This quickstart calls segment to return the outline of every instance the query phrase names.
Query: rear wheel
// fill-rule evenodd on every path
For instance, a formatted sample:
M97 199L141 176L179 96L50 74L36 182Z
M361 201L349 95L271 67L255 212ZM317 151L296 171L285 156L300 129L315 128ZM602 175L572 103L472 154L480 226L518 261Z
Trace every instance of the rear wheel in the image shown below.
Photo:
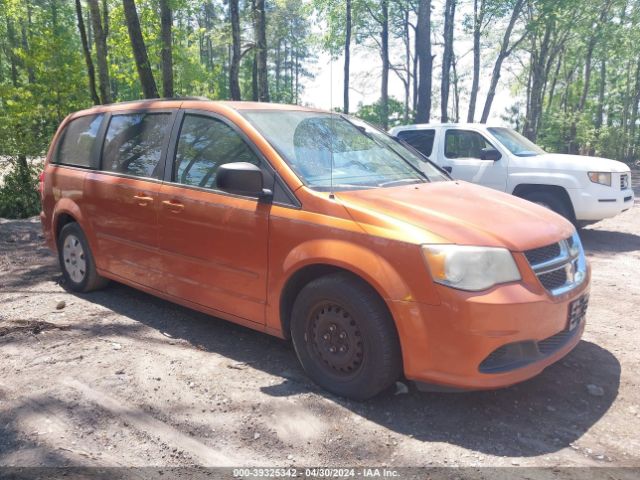
M67 285L71 290L78 292L87 292L104 287L109 281L97 274L94 260L84 233L77 223L67 223L61 230L58 239L58 249L60 265Z
M570 221L574 222L573 214L569 205L567 205L566 201L554 193L548 192L532 192L522 197L527 200L547 208L564 217Z
M314 280L304 287L295 300L292 313L292 339L298 357L306 372L318 385L338 395L359 400L370 398L391 385L402 372L401 353L396 329L384 303L371 287L347 274L333 274Z

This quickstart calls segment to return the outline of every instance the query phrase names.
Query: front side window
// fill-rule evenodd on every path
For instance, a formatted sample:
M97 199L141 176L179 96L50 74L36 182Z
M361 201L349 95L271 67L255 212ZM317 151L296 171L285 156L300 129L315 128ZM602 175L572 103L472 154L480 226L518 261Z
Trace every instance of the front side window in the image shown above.
M482 135L474 131L462 130L450 130L446 131L445 140L445 156L450 159L467 158L482 159L482 150L486 148L490 149L494 148Z
M122 173L139 177L158 178L160 161L165 140L169 134L171 125L171 113L136 113L134 114L116 115L112 117L106 134L102 158L102 170Z
M259 159L235 130L220 120L204 116L186 114L181 128L177 147L173 173L173 181L181 184L209 188L215 188L217 170L222 164L236 162L246 162L259 165Z
M495 138L513 154L517 156L524 157L542 155L546 153L544 150L517 132L511 129L502 127L491 127L487 129Z
M433 147L435 135L435 130L431 129L422 129L418 130L406 130L398 132L398 138L406 142L421 153L428 157L431 155Z
M83 167L91 167L91 154L96 138L97 134L103 118L103 113L96 115L89 115L77 118L71 121L65 129L61 138L54 161L61 164Z
M406 184L446 179L436 168L392 138L362 121L330 113L307 111L266 111L243 111L245 116L267 139L308 187L319 191L346 190L387 187Z

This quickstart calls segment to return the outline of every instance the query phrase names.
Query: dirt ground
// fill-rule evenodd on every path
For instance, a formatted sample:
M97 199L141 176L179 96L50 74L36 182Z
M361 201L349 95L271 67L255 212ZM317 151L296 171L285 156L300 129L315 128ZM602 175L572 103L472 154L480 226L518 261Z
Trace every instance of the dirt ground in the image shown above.
M327 465L424 466L640 466L640 247L640 201L633 210L584 229L581 235L594 271L587 327L583 340L571 354L528 382L498 391L466 393L420 393L409 384L409 393L390 392L364 403L348 402L318 389L305 377L289 343L166 302L114 282L105 290L85 295L75 295L64 290L56 261L42 243L38 220L0 221L0 466L148 466L222 465L301 466Z

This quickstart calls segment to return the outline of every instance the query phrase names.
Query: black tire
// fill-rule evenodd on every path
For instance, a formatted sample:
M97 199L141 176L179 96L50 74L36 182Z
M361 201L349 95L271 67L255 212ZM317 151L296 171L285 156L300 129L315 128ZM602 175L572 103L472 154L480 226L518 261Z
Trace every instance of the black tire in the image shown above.
M527 200L545 207L564 217L573 223L575 222L574 216L572 210L565 200L558 195L551 192L541 191L543 192L534 192L524 195L523 198Z
M384 302L370 286L348 274L340 273L321 277L307 284L298 295L293 305L291 331L294 348L303 367L312 380L324 389L341 396L357 400L364 400L374 396L393 384L402 372L401 350L396 329Z
M108 283L108 280L98 274L96 270L94 259L83 231L77 223L73 222L63 226L58 237L58 251L59 261L66 285L71 290L77 292L88 292L102 288ZM69 252L73 249L73 253Z

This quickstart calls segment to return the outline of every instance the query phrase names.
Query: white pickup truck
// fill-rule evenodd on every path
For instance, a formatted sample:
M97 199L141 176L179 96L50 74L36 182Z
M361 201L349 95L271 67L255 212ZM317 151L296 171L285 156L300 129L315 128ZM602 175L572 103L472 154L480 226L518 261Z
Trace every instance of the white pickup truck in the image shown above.
M621 162L602 158L548 153L512 129L481 124L418 124L393 128L389 133L406 142L449 173L453 178L476 183L521 197L549 208L578 224L586 224L616 215L632 207L634 200L629 166Z

